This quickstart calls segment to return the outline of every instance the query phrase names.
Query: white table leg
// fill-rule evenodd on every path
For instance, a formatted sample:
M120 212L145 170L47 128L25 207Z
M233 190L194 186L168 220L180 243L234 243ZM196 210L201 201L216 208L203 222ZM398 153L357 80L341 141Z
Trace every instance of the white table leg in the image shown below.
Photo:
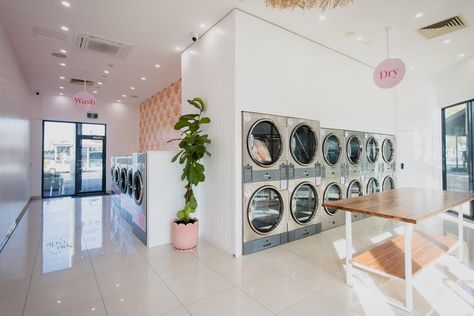
M352 286L352 252L352 213L347 211L345 211L345 222L346 244L346 284L350 286Z
M464 251L463 244L463 213L460 209L458 212L458 234L459 248L458 257L459 261L463 261L463 249Z
M405 275L406 305L407 311L411 311L413 308L413 299L412 268L412 246L413 224L405 223L405 234L404 243L405 265Z

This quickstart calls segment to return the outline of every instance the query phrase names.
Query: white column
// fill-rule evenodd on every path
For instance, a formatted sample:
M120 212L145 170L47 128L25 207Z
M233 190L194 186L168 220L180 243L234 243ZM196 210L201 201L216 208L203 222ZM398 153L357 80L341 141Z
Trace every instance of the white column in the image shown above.
M412 272L412 242L413 228L413 224L409 223L405 223L405 236L404 240L405 262L405 275L406 305L407 311L411 311L413 308L413 295Z
M348 211L345 211L345 222L346 244L346 284L350 286L352 286L352 233L352 213Z
M459 261L463 261L463 249L464 251L463 244L463 213L461 209L462 208L459 208L458 213L458 234L459 248L458 257Z

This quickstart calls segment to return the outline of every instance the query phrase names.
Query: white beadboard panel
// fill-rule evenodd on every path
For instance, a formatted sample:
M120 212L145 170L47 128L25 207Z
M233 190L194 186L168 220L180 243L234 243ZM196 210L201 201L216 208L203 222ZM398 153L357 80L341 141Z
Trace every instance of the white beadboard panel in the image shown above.
M199 214L201 222L201 236L230 253L234 253L234 228L235 202L236 198L234 168L236 164L235 153L235 130L234 125L235 113L234 68L235 34L234 13L230 15L214 27L194 45L182 54L182 81L183 113L189 112L189 106L185 100L199 96L207 103L207 110L205 114L211 118L211 123L206 129L212 142L208 150L213 156L204 160L206 170L206 182L200 185L198 192Z

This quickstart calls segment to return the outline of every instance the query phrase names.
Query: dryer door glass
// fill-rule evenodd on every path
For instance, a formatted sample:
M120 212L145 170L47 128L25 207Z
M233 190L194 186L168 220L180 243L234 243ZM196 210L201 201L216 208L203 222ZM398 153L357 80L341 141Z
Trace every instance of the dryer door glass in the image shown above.
M367 192L368 194L372 194L375 193L380 192L380 187L378 179L372 178L368 181L367 188Z
M271 232L278 226L283 214L283 201L281 196L275 188L265 187L258 190L253 196L249 204L248 219L252 229L258 233L265 234Z
M366 147L367 157L367 158L370 163L374 163L377 161L379 152L378 142L377 141L374 137L370 137L367 141Z
M342 193L341 189L337 184L333 183L328 186L325 191L324 196L324 202L328 202L340 200L342 199ZM324 207L327 214L331 215L331 216L335 214L337 212L337 208Z
M303 165L306 165L312 162L315 156L317 148L317 139L314 132L312 128L305 124L301 124L294 129L291 135L291 153L294 159L299 163Z
M127 170L124 168L122 168L120 174L120 181L119 186L120 184L120 189L122 193L126 193L128 188L127 187Z
M359 163L362 151L362 145L360 139L356 136L351 136L348 141L347 144L347 155L349 160L351 164L355 164L354 165Z
M384 140L382 144L382 157L386 163L391 162L393 159L394 149L393 142L389 139L388 138Z
M127 191L130 197L131 195L132 197L133 189L133 171L131 170L128 171L127 180Z
M318 196L316 191L314 187L307 183L303 183L298 186L294 191L292 195L291 204L291 209L292 215L295 221L301 224L307 223L313 219L316 214L318 202Z
M393 178L389 176L386 176L384 180L382 185L383 191L389 191L394 189L395 187Z
M362 185L359 181L355 180L353 180L349 185L348 191L347 194L347 198L351 198L361 196L363 195L363 190Z
M323 145L323 153L325 161L330 165L335 165L338 161L340 156L341 150L340 142L337 136L333 134L329 134L325 139Z
M143 188L143 181L141 173L139 171L135 171L133 177L133 196L134 200L137 205L141 205L143 198L143 193L144 195Z
M279 132L274 123L268 120L262 120L253 125L249 133L247 140L248 151L253 161L261 166L270 166L276 163L282 152L282 140Z
M116 169L115 167L114 176L114 181L117 186L121 185L120 184L120 171L118 167Z

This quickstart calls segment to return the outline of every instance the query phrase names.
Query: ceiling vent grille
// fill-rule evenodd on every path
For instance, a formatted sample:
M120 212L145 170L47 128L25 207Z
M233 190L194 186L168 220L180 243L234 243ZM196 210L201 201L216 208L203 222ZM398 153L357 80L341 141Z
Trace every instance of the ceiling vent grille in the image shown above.
M131 45L129 45L101 38L83 33L79 33L76 42L76 47L81 50L91 52L97 53L105 55L119 59L125 59L133 48Z
M467 27L467 26L464 20L461 16L456 16L445 20L429 25L419 29L418 32L423 35L427 40L433 38L462 29Z
M70 81L70 83L76 85L80 86L84 86L84 80L82 79L71 78ZM92 81L86 80L86 86L93 86L94 84L94 82Z

